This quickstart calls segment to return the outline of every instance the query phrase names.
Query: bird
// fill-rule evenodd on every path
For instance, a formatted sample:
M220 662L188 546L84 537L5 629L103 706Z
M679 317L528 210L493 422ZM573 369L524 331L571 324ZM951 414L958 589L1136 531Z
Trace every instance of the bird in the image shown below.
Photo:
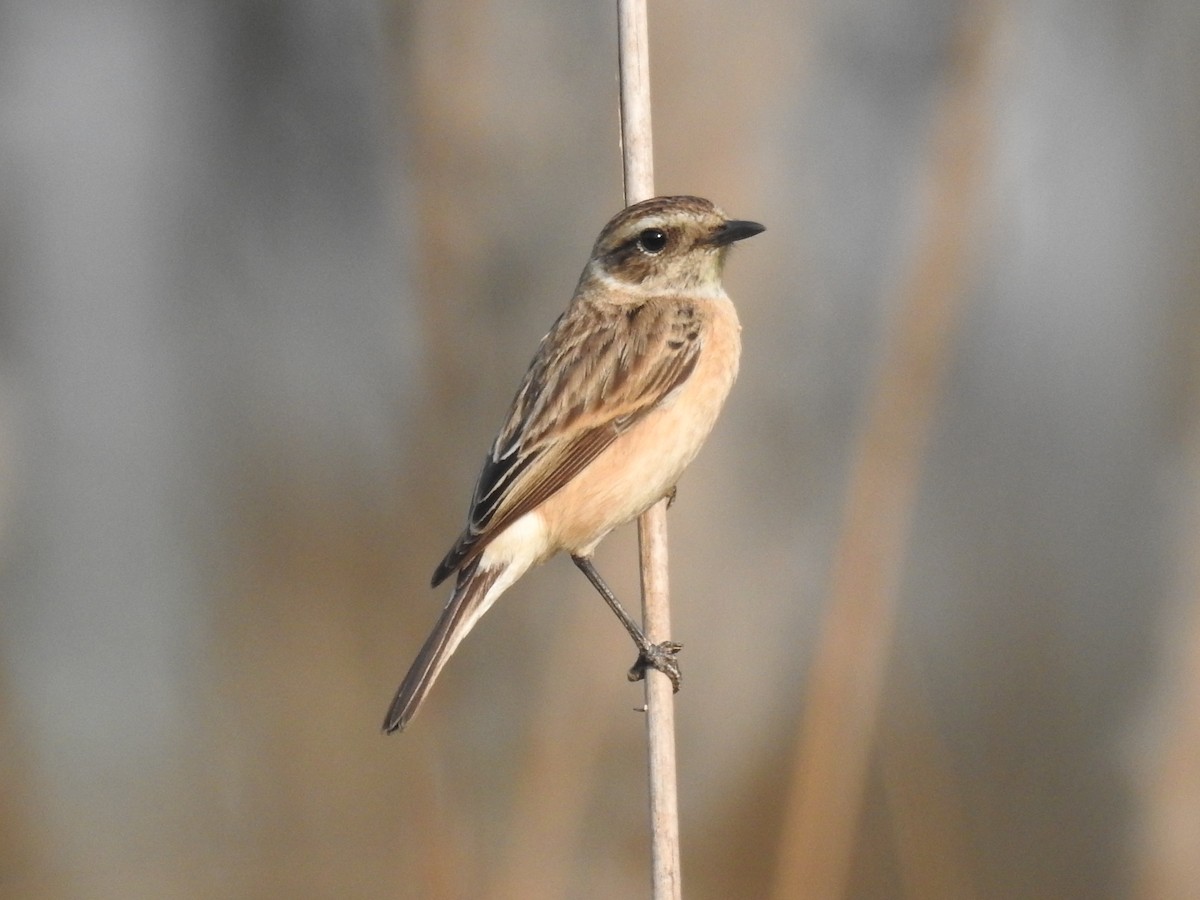
M731 219L709 200L693 196L663 196L632 204L614 216L601 230L569 304L542 339L483 464L471 498L466 527L433 573L433 588L455 575L452 593L396 693L382 725L386 734L403 730L417 712L448 659L485 612L529 569L565 551L613 610L636 643L639 657L628 677L637 681L648 667L665 672L679 690L678 643L652 644L603 580L590 558L604 536L674 493L676 482L706 440L737 376L741 347L738 315L721 282L729 247L766 229L755 221Z

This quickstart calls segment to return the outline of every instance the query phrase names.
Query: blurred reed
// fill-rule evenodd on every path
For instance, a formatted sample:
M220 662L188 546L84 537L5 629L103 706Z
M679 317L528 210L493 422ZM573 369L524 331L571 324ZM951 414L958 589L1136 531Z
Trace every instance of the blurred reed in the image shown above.
M1136 891L1137 900L1183 900L1195 896L1200 880L1200 721L1200 585L1200 401L1200 393L1191 392L1192 406L1186 413L1189 423L1182 440L1180 511L1174 530L1173 575L1161 639L1163 661L1148 722L1153 737L1146 741L1139 777L1141 806L1135 845ZM1200 382L1200 370L1188 373L1188 377Z
M841 531L832 562L829 604L810 672L779 846L772 895L776 899L845 897L870 760L879 726L878 719L909 532L925 450L972 271L972 259L979 240L978 215L991 133L988 101L1001 22L996 3L966 8L945 94L933 118L924 184L926 220L898 296L888 307L896 310L854 456Z

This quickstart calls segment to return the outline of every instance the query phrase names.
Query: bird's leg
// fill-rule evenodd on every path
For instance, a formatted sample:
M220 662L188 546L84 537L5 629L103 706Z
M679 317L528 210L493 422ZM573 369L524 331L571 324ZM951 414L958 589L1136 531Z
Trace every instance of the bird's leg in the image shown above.
M671 680L675 693L679 690L682 678L676 656L683 646L670 640L653 645L638 625L627 612L597 571L590 558L572 555L572 560L601 595L631 636L638 648L639 656L628 676L630 681L643 680L647 666L665 674Z

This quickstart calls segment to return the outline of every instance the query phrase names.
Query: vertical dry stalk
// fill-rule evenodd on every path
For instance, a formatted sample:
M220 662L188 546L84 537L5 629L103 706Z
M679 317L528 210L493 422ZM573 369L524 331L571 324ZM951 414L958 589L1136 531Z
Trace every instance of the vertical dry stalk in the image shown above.
M645 0L618 0L618 42L620 81L620 121L625 200L628 205L654 196L653 152L651 118L648 23Z
M894 891L897 896L927 900L973 900L980 895L969 862L961 789L953 775L947 749L938 736L928 700L907 667L902 667L897 677L888 680L893 692L901 699L885 708L880 727L887 745L881 748L881 778L896 851L900 890Z
M671 683L664 674L648 669L644 677L647 713L653 892L654 900L679 900L681 892L678 810L676 780L674 712ZM618 0L618 32L620 83L621 132L626 204L653 197L653 161L650 104L648 30L645 0ZM662 500L640 517L638 525L643 603L643 626L649 640L657 644L670 638L667 555L666 504Z
M671 682L663 673L648 669L645 674L645 690L647 715L653 890L653 900L681 900L681 881L673 693ZM670 636L668 593L666 502L660 501L639 519L638 526L643 603L643 626L649 639L656 643L668 640Z
M988 127L983 111L994 17L989 3L960 42L948 92L935 121L927 183L929 219L910 274L905 281L851 474L843 528L833 560L830 603L810 677L773 888L775 898L835 898L844 896L877 716L910 522L924 450L957 321L968 270L973 209L979 194Z
M466 299L477 295L481 270L479 242L463 239L463 223L472 220L483 173L474 147L487 102L487 87L494 79L482 31L469 26L485 14L479 0L447 4L414 4L403 36L395 35L408 51L396 57L397 81L412 80L413 164L420 174L414 181L418 241L413 244L413 282L424 347L423 401L408 426L409 433L422 435L420 477L406 477L397 484L397 509L438 510L445 505L438 489L451 481L444 467L453 456L449 449L465 439L460 427L449 428L445 410L470 395L478 347L495 337L472 325L477 319L466 307ZM417 845L411 857L417 861L417 894L432 898L458 897L477 879L477 854L473 853L470 810L458 792L441 790L431 779L416 779L402 825L405 843ZM437 528L413 527L403 532L404 553L395 554L397 583L422 584L429 577L424 562L445 552ZM438 735L438 716L432 714L413 737L423 762L432 768L446 737ZM415 604L412 631L429 627L423 613ZM393 779L394 758L379 775L381 782ZM384 641L379 647L392 664L393 644ZM399 865L394 871L397 880L414 877ZM446 58L455 58L455 66L444 66Z
M1150 734L1139 762L1139 819L1135 847L1136 879L1132 896L1140 900L1183 900L1194 895L1200 882L1200 763L1200 688L1200 306L1192 303L1179 312L1171 332L1180 343L1174 354L1185 360L1177 376L1187 399L1178 413L1182 422L1177 494L1167 598L1161 634L1161 667L1151 700L1153 708L1145 729ZM1194 297L1200 290L1200 263L1186 238L1177 244L1185 255L1179 267L1183 275L1180 284ZM1181 234L1196 234L1200 195L1194 183L1186 202L1191 213L1178 225ZM1181 133L1190 138L1200 138L1200 106L1194 96L1187 108L1191 115Z
M1200 717L1195 713L1200 706L1200 404L1194 403L1189 413L1194 420L1185 441L1184 486L1174 565L1176 570L1174 596L1165 642L1166 666L1157 701L1156 744L1143 763L1142 804L1138 852L1139 871L1134 896L1141 900L1171 900L1193 896L1200 881L1200 815L1195 798L1200 797Z

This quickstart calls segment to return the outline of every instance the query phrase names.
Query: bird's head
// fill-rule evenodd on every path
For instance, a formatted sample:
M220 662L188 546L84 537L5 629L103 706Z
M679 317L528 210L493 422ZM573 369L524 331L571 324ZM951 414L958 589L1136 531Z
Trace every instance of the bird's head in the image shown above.
M599 283L607 287L627 289L633 294L680 292L718 292L724 261L730 245L764 231L764 226L756 222L730 219L710 201L692 196L655 197L632 205L616 215L602 230L583 275L583 282Z

